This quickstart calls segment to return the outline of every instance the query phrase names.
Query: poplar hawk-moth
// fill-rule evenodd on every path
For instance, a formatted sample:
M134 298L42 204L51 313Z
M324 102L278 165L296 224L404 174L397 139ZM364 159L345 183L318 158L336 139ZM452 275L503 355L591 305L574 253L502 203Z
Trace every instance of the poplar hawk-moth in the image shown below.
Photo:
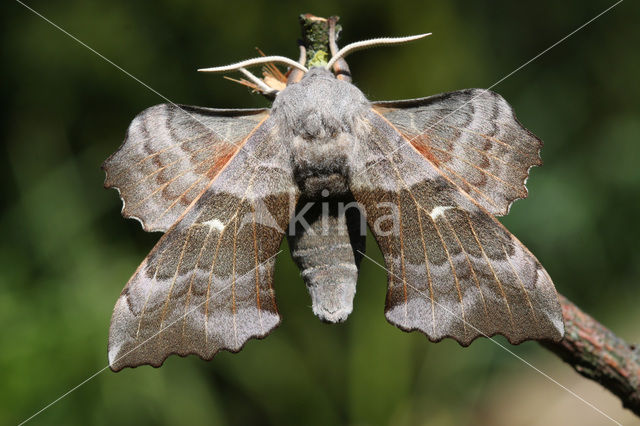
M409 41L421 36L363 41L337 50L334 21L329 45L332 59L307 61L304 47L298 62L282 57L264 57L206 71L240 70L248 79L241 82L274 100L271 108L230 110L163 104L145 110L132 121L123 144L103 165L107 175L105 186L117 188L123 201L123 216L139 219L145 230L165 232L126 285L114 308L109 337L109 360L112 370L144 364L160 366L169 354L194 354L209 360L220 350L239 351L248 339L264 337L281 322L274 296L274 259L285 233L312 298L314 313L326 322L342 322L350 314L368 225L383 254L388 274L388 290L385 311L388 321L406 331L419 330L434 342L449 336L465 346L477 337L502 334L513 344L529 339L560 339L563 334L562 313L552 281L535 256L493 217L507 214L513 201L528 196L525 184L531 167L539 165L542 142L517 121L511 107L499 94L483 89L462 90L418 99L371 103L352 82L344 56L363 47ZM264 80L256 77L244 67L267 63ZM284 76L274 65L283 62L291 68Z

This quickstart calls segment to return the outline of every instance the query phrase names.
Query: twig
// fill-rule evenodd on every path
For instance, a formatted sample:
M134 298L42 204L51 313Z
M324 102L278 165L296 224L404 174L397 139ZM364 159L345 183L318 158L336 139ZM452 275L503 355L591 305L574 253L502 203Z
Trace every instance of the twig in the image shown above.
M319 53L329 54L330 50L329 45L329 24L328 19L309 14L303 14L299 16L299 21L301 26L302 38L300 41L306 48L307 60L307 64L313 61Z
M640 348L626 342L580 309L565 297L560 295L560 302L562 306L565 325L565 338L558 343L548 342L541 342L542 346L552 351L569 364L580 374L599 383L620 398L624 407L629 409L640 417Z

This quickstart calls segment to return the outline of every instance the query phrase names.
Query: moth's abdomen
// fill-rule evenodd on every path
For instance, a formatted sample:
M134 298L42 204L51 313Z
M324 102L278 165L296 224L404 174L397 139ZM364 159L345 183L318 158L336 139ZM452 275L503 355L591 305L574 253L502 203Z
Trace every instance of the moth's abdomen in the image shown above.
M293 259L299 267L312 299L312 307L314 314L324 321L336 323L344 321L352 310L360 262L365 249L366 223L351 196L343 199L326 199L318 201L301 200L297 206L296 213L288 238Z

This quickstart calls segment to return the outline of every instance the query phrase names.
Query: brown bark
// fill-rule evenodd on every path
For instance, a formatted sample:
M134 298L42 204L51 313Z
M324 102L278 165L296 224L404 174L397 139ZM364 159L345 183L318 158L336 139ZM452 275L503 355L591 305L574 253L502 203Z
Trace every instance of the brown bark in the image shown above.
M542 346L552 351L569 364L580 374L599 383L620 398L624 406L640 417L640 348L626 342L580 309L565 297L560 295L560 301L562 306L565 325L565 336L559 343L547 342L541 342Z

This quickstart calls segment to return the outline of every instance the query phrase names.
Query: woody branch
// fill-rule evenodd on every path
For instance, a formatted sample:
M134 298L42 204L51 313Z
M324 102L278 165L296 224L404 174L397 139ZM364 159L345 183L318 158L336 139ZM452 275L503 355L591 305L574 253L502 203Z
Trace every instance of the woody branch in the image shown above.
M620 398L624 406L640 416L640 348L626 342L611 331L584 312L564 296L560 295L559 299L562 306L565 326L565 337L559 342L539 342L543 347L553 352L570 365L583 376L599 383ZM329 52L329 20L309 14L299 16L303 35L301 42L306 48L307 59L311 60L320 51Z
M626 342L579 308L564 296L560 295L559 299L562 306L565 326L565 337L559 342L541 342L542 346L556 354L575 369L580 374L599 383L621 399L623 406L640 416L640 350L637 346Z

